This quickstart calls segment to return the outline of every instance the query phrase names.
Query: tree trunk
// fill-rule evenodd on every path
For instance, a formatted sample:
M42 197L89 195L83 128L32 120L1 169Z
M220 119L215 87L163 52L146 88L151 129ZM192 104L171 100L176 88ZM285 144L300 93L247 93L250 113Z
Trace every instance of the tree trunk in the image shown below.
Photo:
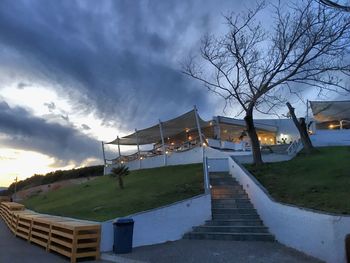
M122 175L118 175L118 179L119 185L121 189L124 189L124 185Z
M246 124L247 132L251 141L252 152L253 156L253 161L256 166L260 166L264 163L263 162L261 154L260 145L254 124L253 119L253 115L252 110L249 112L247 112L245 117L244 118Z
M303 144L305 152L308 154L309 154L316 150L315 149L313 146L308 133L307 126L305 122L305 118L300 118L298 122L298 120L295 114L295 110L288 101L286 104L289 110L289 112L292 117L292 119L299 132L301 140Z

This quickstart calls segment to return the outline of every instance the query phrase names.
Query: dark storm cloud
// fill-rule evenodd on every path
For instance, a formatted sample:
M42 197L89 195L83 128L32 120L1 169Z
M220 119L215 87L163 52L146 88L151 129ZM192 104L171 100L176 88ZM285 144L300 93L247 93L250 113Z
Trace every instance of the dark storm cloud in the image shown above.
M22 90L23 89L26 87L30 87L32 85L24 83L21 82L17 84L17 88Z
M66 164L72 161L77 164L79 164L87 158L100 158L101 155L99 142L79 132L73 128L68 126L64 126L56 123L51 123L41 118L32 116L27 110L19 107L11 108L5 101L0 101L0 134L7 135L0 138L1 145L5 145L19 149L35 151L45 154L56 159L56 162L62 165Z
M217 30L222 21L221 13L238 8L238 4L229 0L215 1L131 1L127 0L105 1L88 0L84 1L63 0L59 1L33 0L1 0L0 5L0 70L5 69L12 73L6 77L13 81L18 89L24 89L29 85L33 88L47 86L65 99L68 98L74 112L82 114L94 113L96 118L104 125L127 131L153 124L160 118L165 120L189 110L196 104L201 114L210 117L213 109L208 100L208 93L196 82L189 79L180 73L179 62L183 61L190 51L197 50L200 37L206 32ZM24 108L16 107L11 108L3 101L0 105L0 124L1 144L11 147L40 152L56 158L56 165L63 165L72 160L77 164L90 157L98 159L101 155L99 142L76 130L90 130L89 122L78 127L69 124L69 112L60 111L52 101L45 104L50 113L39 118L34 116ZM0 73L1 87L5 85Z
M204 5L199 1L49 1L5 1L0 1L0 43L8 49L17 51L20 55L18 65L24 60L33 67L27 71L41 70L54 83L62 96L69 96L79 112L94 112L105 124L129 130L152 123L159 118L166 119L188 110L196 103L201 112L210 112L206 91L197 87L197 83L180 74L179 63L190 49L187 44L192 45L198 41L202 33L210 29L211 19L208 14L220 5L213 1ZM220 17L220 12L214 12L215 16ZM226 7L222 1L222 8ZM188 38L198 39L193 41Z

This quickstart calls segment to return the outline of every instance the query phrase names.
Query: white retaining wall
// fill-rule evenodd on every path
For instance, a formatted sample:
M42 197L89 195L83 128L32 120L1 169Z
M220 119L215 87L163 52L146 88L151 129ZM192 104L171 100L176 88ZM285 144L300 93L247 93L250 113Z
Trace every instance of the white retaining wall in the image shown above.
M133 247L163 243L169 241L173 241L181 239L185 233L191 231L192 227L203 224L207 220L211 219L211 198L210 194L206 194L182 201L166 206L127 216L127 218L133 218L134 222ZM113 248L114 237L113 232L113 222L118 219L102 222L101 244L100 248L102 252L111 251Z
M207 160L207 164L208 172L227 172L229 171L228 162L228 157L224 158L208 158Z
M316 133L310 136L312 142L315 147L330 146L343 146L347 145L350 146L350 130L349 130L343 129L345 130L317 130Z
M350 216L344 216L328 214L314 211L280 203L273 200L255 178L239 165L230 157L229 162L230 173L240 182L246 191L264 223L279 242L315 257L330 263L346 263L345 240L345 236L350 233Z

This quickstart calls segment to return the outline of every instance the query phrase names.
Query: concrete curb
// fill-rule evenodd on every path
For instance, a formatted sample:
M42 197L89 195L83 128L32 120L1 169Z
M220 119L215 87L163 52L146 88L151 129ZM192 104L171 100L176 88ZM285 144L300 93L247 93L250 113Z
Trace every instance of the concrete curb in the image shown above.
M101 259L104 260L112 262L121 263L150 263L147 261L143 261L131 259L126 258L112 253L102 253L101 255Z

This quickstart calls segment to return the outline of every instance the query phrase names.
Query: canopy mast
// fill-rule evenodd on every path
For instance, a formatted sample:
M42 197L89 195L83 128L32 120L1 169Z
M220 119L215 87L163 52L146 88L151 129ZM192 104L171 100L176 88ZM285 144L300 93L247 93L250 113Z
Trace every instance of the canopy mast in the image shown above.
M167 155L166 153L164 139L163 132L161 120L159 118L159 126L161 138L162 144L162 149L164 157L164 166L168 165L167 164Z
M138 153L139 165L139 169L141 169L141 160L140 151L139 144L138 131L139 130L135 129L136 136L137 146Z
M121 156L120 145L120 141L119 136L117 136L118 148L118 153L120 161L119 159L120 163L121 161Z
M106 160L105 156L104 143L105 142L101 141L102 145L102 149L104 164L105 167L106 165Z
M202 148L203 144L202 135L201 128L199 122L198 114L197 109L195 104L194 106L195 118L198 132L200 141L200 145Z

